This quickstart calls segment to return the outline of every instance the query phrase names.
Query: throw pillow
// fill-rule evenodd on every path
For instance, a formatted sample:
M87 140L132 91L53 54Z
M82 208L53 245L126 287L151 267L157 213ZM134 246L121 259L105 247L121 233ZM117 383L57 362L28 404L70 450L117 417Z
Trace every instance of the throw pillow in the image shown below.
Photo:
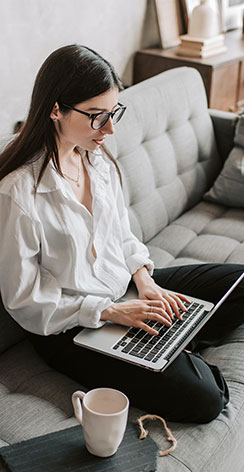
M204 199L233 207L244 207L244 115L239 118L236 128L234 140L235 145L228 157L221 172L214 183L211 189L204 195Z

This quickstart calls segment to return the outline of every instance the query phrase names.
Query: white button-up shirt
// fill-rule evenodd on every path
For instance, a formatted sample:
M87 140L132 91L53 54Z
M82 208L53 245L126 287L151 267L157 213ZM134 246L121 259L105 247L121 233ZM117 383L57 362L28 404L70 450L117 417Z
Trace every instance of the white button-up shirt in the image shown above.
M50 161L35 195L34 189L43 158L28 166L24 166L5 177L0 183L0 232L1 236L0 253L0 290L5 307L15 320L28 331L45 335L63 332L75 326L82 326L94 328L101 326L100 315L112 302L124 295L132 275L144 264L151 273L154 265L149 258L148 249L131 233L128 217L118 176L115 167L100 150L90 155L91 166L84 157L84 161L90 180L93 203L92 214L77 199L70 184L58 174ZM92 252L92 245L95 245L96 259Z

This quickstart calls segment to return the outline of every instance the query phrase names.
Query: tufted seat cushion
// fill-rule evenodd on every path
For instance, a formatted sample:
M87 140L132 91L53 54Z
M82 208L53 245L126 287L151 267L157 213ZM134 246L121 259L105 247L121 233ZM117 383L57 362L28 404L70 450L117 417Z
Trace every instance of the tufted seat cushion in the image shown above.
M198 263L209 263L213 262L226 263L244 263L244 210L240 209L232 209L222 206L205 202L201 202L193 208L178 218L149 241L147 245L149 249L151 256L157 267Z
M77 421L73 416L71 400L71 395L77 388L84 389L73 381L49 368L40 358L26 339L13 346L0 356L0 406L1 430L0 447L9 444L77 425ZM168 423L178 442L178 446L172 455L162 458L158 458L158 471L200 471L221 470L234 470L239 472L238 461L238 453L240 449L243 436L243 404L244 386L242 381L244 357L243 344L244 324L230 334L223 345L205 350L204 355L208 362L219 365L224 374L229 386L231 397L231 402L215 421L205 425L184 425L177 423ZM162 425L157 422L148 426L152 437L162 449L168 449L168 442L162 431ZM131 407L129 417L132 422L143 413L139 410ZM228 445L228 451L233 451L232 455L226 454L226 441ZM236 429L241 433L236 437L233 433ZM5 468L0 464L0 472L6 472ZM233 344L235 348L233 353Z
M51 369L41 359L27 339L25 339L11 347L0 356L0 395L1 441L0 445L9 444L54 431L66 428L77 424L76 420L73 416L73 411L71 401L71 396L74 391L82 387L67 377ZM70 401L66 400L70 397Z

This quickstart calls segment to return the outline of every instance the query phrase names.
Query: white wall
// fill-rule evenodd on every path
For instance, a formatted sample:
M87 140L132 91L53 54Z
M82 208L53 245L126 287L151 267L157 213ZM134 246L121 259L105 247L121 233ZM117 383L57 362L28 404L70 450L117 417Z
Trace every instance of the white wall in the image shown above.
M0 136L4 135L12 131L14 123L25 118L35 77L40 66L47 56L55 49L66 44L77 43L86 45L96 50L113 64L126 85L131 84L132 74L132 60L134 52L143 46L147 46L155 35L155 30L147 33L146 45L143 39L146 18L148 17L147 6L147 0L0 0L0 52L1 62L0 85ZM155 29L157 25L153 24L150 29Z

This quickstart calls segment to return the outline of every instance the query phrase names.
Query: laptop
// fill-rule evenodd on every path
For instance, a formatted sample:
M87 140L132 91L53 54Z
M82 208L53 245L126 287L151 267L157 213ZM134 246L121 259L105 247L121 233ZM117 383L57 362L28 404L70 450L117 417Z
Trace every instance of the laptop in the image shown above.
M74 343L83 347L103 353L154 371L162 371L166 369L186 346L210 318L218 309L244 277L244 271L239 278L232 285L216 305L200 299L186 295L190 303L184 303L187 310L186 312L181 311L182 320L177 319L173 320L172 325L168 327L152 320L146 322L160 333L156 336L152 335L139 328L130 328L112 323L108 322L102 327L98 329L85 328L74 337ZM137 298L137 291L133 283L124 297L118 301L124 301Z

